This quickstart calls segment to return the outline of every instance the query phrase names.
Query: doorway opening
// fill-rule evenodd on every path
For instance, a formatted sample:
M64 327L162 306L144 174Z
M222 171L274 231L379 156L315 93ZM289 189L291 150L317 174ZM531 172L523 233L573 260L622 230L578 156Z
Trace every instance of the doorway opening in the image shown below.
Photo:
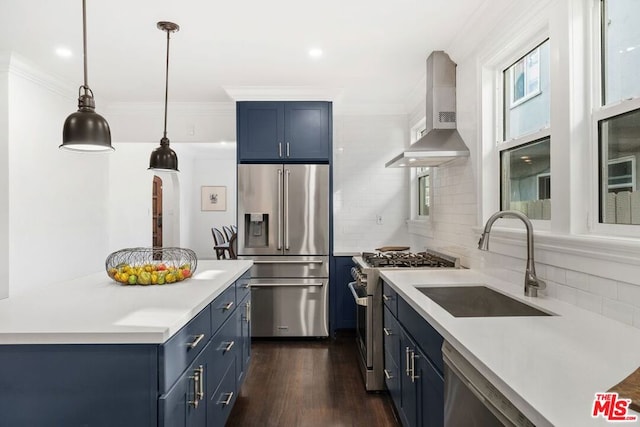
M162 179L157 176L153 176L152 199L152 247L163 247L162 218L163 195L162 184Z

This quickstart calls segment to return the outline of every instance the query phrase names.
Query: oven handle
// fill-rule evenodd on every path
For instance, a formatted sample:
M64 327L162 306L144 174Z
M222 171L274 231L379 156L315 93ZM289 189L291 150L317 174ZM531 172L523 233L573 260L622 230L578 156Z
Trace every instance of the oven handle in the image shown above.
M355 301L357 305L366 307L367 305L367 296L363 297L359 297L354 287L355 286L357 282L351 282L347 284L349 288L350 289Z

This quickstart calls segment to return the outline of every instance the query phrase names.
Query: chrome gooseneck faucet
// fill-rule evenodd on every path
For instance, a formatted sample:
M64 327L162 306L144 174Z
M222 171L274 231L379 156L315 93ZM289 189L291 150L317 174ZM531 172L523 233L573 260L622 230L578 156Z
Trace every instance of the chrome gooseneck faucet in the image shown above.
M483 232L478 244L479 249L485 251L489 250L489 241L490 231L494 222L499 218L508 217L512 217L519 218L525 224L527 235L527 260L524 283L524 290L525 296L536 297L538 289L545 289L547 284L536 276L534 258L533 228L529 218L519 211L508 210L496 212L487 221Z

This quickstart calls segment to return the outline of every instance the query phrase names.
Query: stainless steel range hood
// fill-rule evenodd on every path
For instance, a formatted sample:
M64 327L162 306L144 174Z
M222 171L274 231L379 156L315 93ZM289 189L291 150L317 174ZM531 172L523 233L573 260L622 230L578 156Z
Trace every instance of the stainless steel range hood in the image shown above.
M403 152L386 163L385 167L430 167L437 166L455 159L469 156L469 150L456 129L456 65L444 51L433 51L427 59L427 85L426 108L426 131L422 137Z

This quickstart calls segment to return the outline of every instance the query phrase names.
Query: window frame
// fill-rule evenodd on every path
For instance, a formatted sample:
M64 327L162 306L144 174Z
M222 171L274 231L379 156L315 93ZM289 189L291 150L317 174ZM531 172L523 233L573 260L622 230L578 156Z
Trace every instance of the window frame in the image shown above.
M525 58L534 51L538 51L543 44L548 42L550 50L552 41L547 28L528 38L527 42L505 54L502 61L496 63L493 69L496 93L495 104L495 115L494 132L497 137L494 149L497 156L498 174L497 187L498 201L498 209L502 209L503 191L502 160L502 153L546 138L552 139L551 120L548 126L536 131L524 134L516 138L506 139L505 124L505 116L507 108L512 109L512 105L507 106L505 98L505 82L504 73L509 70L511 66ZM537 229L547 230L551 228L550 220L530 219ZM513 220L505 220L512 227L517 227L519 221ZM538 95L542 92L539 90L535 95L522 100L517 106ZM552 91L553 83L550 76L550 91ZM515 62L512 58L518 58Z
M510 104L509 108L512 109L541 94L540 83L540 45L544 43L544 40L542 43L516 61L507 69L509 72L509 77L511 88ZM536 90L527 93L528 83L528 73L527 58L534 53L538 54L538 60L537 64L538 68L538 77ZM515 99L515 65L522 61L523 63L524 94L521 98Z

